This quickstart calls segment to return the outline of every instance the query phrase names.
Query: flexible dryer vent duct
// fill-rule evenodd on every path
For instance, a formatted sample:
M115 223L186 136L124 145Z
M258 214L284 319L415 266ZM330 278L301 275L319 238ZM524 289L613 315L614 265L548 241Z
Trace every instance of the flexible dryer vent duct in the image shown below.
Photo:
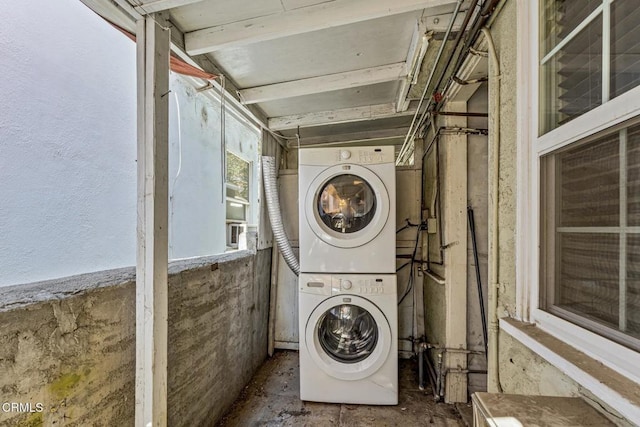
M277 182L275 161L275 157L262 156L263 176L268 212L273 233L278 247L285 261L292 271L298 276L300 271L299 263L294 253L283 227L279 198L277 190Z

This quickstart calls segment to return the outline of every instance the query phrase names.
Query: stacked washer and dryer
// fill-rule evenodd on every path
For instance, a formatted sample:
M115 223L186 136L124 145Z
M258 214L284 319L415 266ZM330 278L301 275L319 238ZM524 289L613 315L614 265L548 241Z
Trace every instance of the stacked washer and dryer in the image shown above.
M393 147L354 147L350 148L301 148L299 152L300 254L299 300L300 391L302 400L325 402L365 404L398 404L397 342L398 338L396 262L395 253L395 168Z

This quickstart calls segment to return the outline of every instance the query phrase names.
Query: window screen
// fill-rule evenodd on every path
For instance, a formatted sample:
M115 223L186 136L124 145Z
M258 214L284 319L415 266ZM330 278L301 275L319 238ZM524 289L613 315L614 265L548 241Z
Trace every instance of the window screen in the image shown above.
M640 38L636 35L640 27L640 9L636 0L617 0L611 3L607 0L546 0L541 2L540 91L540 134L545 133L622 94L640 83Z
M636 349L640 348L640 125L623 127L586 140L542 158L542 208L543 222L541 275L543 284L540 303L542 308L565 319Z

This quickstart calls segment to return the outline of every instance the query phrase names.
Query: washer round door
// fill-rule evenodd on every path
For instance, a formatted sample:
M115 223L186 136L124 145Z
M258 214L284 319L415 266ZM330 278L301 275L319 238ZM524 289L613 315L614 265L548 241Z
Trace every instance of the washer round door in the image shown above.
M368 169L357 165L336 165L325 170L314 179L307 192L305 203L305 214L310 227L318 238L331 245L342 248L352 248L364 245L374 239L382 230L388 219L390 206L388 192L383 182L375 173Z
M307 321L304 338L311 357L321 370L330 376L344 380L357 380L365 378L376 372L386 361L391 349L392 339L390 324L380 309L373 303L361 297L349 295L338 295L324 301L314 309Z

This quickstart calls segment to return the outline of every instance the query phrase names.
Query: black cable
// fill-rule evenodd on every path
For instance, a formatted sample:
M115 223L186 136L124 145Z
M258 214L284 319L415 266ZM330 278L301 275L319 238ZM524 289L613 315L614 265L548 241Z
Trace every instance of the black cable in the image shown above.
M413 263L414 263L416 259L417 249L419 244L420 238L420 232L425 228L424 224L420 224L417 231L416 236L416 241L410 262L404 265L412 264L412 266L406 288L403 294L398 301L398 305L400 305L412 289L413 285L414 275Z
M400 229L396 230L396 234L397 234L406 229L413 227L419 227L422 225L420 224L414 224L410 222L408 218L406 219L405 220L406 224L402 227Z
M396 273L400 271L409 265L413 264L413 261L409 261L411 262L408 262L404 264L396 269Z

